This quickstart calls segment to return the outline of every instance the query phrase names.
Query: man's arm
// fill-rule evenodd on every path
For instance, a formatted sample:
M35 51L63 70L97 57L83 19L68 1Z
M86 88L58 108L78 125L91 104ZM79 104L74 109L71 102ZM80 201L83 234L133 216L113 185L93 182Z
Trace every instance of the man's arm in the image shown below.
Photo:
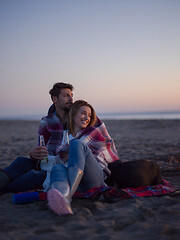
M43 146L38 146L30 150L29 155L31 159L38 160L43 160L46 156L47 158L48 153L47 148ZM47 144L48 140L49 140L50 134L47 127L47 122L46 118L42 118L39 125L38 133L39 135L43 135L45 143L45 145ZM39 138L38 141L39 143Z
M47 158L48 153L47 149L45 148L47 147L39 146L34 148L30 151L30 152L29 154L31 159L36 160L43 160L46 156Z
M39 126L38 133L39 135L43 135L45 144L46 145L49 139L51 134L50 133L48 129L48 125L46 117L45 117L41 119Z

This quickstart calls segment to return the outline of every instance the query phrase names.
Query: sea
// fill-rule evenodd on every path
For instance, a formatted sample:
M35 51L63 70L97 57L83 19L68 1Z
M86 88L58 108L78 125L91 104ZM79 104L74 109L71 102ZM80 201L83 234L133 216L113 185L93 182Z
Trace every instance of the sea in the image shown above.
M180 111L172 112L137 112L121 113L123 112L117 113L96 113L98 117L102 120L154 120L160 119L158 120L169 120L167 119L175 120L180 119ZM44 116L47 114L42 114L40 115L31 115L5 116L0 116L0 120L40 120L42 116Z
M101 119L118 120L154 120L152 119L158 120L156 119L163 120L163 119L166 120L170 119L173 120L180 119L180 111L176 112L139 112L121 113L103 113L98 115L99 118Z

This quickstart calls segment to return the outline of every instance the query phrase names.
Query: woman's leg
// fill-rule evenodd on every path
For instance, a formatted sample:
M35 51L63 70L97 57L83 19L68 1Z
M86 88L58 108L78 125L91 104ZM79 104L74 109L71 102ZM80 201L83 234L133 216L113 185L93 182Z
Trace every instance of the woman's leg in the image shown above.
M67 214L72 214L71 204L70 206L71 199L74 193L77 189L83 191L85 191L90 188L95 187L102 186L104 183L104 174L102 169L95 158L91 151L85 144L78 140L75 140L70 143L69 157L68 162L68 167L64 167L62 164L58 164L52 168L51 175L51 188L48 192L47 197L48 195L48 204L51 209L56 213L60 215Z
M99 187L103 185L104 185L104 174L103 170L92 153L89 147L85 144L79 140L73 140L70 144L69 155L68 164L68 168L75 167L81 169L84 173L82 179L78 188L78 190L85 191L93 187Z
M68 179L68 169L62 164L57 164L52 168L51 175L51 189L47 192L48 204L49 208L59 215L69 214L73 214L70 203L71 202L70 189L70 185Z

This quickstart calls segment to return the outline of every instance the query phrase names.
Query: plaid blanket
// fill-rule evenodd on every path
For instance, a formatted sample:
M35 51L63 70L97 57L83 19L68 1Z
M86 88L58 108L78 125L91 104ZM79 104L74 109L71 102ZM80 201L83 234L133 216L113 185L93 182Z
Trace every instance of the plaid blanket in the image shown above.
M152 186L143 186L135 188L128 188L120 189L113 187L107 187L101 186L103 187L89 189L88 191L84 193L80 192L76 192L73 197L76 198L81 198L98 199L101 195L105 201L112 202L116 202L123 199L152 196L159 196L171 193L177 190L177 189L164 179L163 180L163 184L160 184Z
M104 123L101 123L99 126L95 127L89 127L85 129L78 132L75 139L79 139L89 147L99 163L104 170L108 175L110 174L110 170L108 168L108 163L113 162L119 159L117 151L113 140L110 136ZM66 145L63 145L58 148L56 153L60 155L60 158L63 152L67 152L69 149L69 144L64 144Z
M64 127L55 113L52 113L52 114L42 118L39 125L38 133L39 135L43 135L45 142L45 144L50 155L55 155L55 154L57 147L61 145L61 143L63 136Z
M172 193L176 191L177 189L164 179L163 180L163 184L160 184L152 186L143 186L136 188L132 188L118 189L114 187L108 187L104 186L100 187L97 187L90 189L86 192L76 192L73 197L74 198L91 199L100 199L107 202L116 202L125 199L141 197L154 196L160 196ZM37 191L32 191L34 192L18 193L13 195L12 202L16 204L19 203L24 203L36 201L41 200L47 200L47 192Z
M60 147L63 137L63 132L66 128L67 129L66 125L63 125L57 115L56 116L55 108L54 104L50 106L48 113L48 115L42 118L39 125L38 133L39 135L43 135L45 142L45 144L50 155L56 155L56 151L58 147L59 145ZM101 120L97 117L96 116L96 121L95 126L99 126L101 124ZM38 142L39 144L39 139Z

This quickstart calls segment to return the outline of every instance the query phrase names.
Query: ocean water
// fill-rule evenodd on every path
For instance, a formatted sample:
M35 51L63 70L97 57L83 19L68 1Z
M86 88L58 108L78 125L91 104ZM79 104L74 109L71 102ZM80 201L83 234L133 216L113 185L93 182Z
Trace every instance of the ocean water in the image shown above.
M97 116L102 120L143 120L154 120L152 119L166 120L170 119L173 120L180 119L180 111L176 111L178 112L144 112L118 113L98 113L97 111ZM32 115L6 116L0 116L0 120L39 120L46 114L42 115Z
M164 120L172 119L170 120L180 119L180 112L140 112L142 113L138 112L139 113L135 112L137 113L103 113L98 115L99 118L101 119L118 120L150 120L157 119L161 120L165 119Z

